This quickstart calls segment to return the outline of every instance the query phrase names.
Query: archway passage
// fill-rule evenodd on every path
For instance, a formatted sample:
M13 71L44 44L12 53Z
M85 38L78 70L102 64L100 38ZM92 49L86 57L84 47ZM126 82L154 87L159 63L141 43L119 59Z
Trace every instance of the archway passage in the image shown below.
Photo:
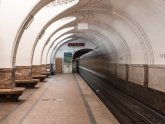
M58 72L57 69L59 67L61 73L69 73L76 72L75 69L77 67L75 62L74 59L90 51L91 51L97 47L94 43L87 40L78 39L76 38L71 38L73 39L69 39L62 41L63 42L57 44L57 47L55 47L54 52L52 54L51 59L52 57L51 63L52 61L52 65L55 64L54 67L56 68L52 69L56 72ZM61 60L60 62L61 64L57 64L56 59L58 62L59 58ZM60 65L60 67L59 66Z
M81 57L83 55L88 53L92 51L94 49L81 49L77 51L76 51L73 56L73 60L72 65L73 69L73 73L77 73L78 71L78 65L79 65L78 61L79 57Z

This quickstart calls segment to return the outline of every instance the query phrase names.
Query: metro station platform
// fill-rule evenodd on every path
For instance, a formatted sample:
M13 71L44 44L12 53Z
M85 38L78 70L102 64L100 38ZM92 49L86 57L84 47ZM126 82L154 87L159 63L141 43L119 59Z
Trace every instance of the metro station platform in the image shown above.
M112 114L106 107L102 102L88 86L84 80L77 74L58 74L47 79L47 82L42 82L38 83L35 89L27 89L20 98L20 101L16 103L14 102L4 103L0 103L0 124L117 124L119 123Z

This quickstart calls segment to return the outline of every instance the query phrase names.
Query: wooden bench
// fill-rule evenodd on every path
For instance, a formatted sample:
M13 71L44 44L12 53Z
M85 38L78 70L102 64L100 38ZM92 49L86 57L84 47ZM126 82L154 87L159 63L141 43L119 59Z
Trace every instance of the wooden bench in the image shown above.
M33 79L40 79L38 80L42 82L43 81L44 81L47 76L45 75L33 75L33 77L32 75Z
M12 89L0 89L0 102L11 101L18 101L19 96L21 96L23 92L25 89L26 88L20 88L16 87Z
M46 75L48 78L50 74L51 76L51 72L46 72L41 74L42 75Z
M33 88L36 86L39 81L38 79L34 79L30 80L15 80L16 87L20 87Z

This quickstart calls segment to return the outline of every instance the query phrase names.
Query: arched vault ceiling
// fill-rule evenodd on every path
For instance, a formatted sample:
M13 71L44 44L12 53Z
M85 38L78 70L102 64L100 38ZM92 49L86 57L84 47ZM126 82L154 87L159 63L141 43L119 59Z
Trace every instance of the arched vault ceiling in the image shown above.
M24 32L28 24L27 22L32 18L45 6L54 1L55 0L40 0L42 1L38 2L38 4L31 10L22 23L19 29L15 38L14 44L13 46L12 61L12 65L14 68L15 64L15 63L17 51L19 44L19 43ZM92 2L92 0L80 0L78 4L71 8L74 8L75 10L79 8L81 6L86 6L84 5L88 4ZM68 10L68 12L71 11L73 10ZM57 18L60 19L60 17Z
M81 1L76 5L72 7L70 7L72 8L66 11L68 12L63 13L56 17L56 19L50 21L55 21L63 17L66 17L66 15L71 15L69 14L73 13L73 9L76 10L78 10L80 8L84 8L84 6L90 5L90 8L92 4L95 3L96 3L96 1L88 0L83 0L85 1ZM27 26L26 24L26 20L25 22L20 30L17 36L16 40L15 44L16 43L14 50L13 60L13 64L15 64L16 50L17 52L18 45L20 40L22 36L26 26ZM37 9L32 10L31 15L30 17L27 18L30 18L32 16L33 16L42 8L42 4L44 7L44 3L45 5L47 4L52 1L45 1L47 2L42 2L37 5L36 8L39 8ZM36 40L36 41L33 46L33 50L32 50L33 52L35 48L38 40L41 34L43 34L43 33L48 26L49 26L51 22L49 22L47 26L46 24L45 27L41 31L38 36Z
M95 5L95 7L91 8L90 9L91 5L86 7L87 8L83 8L78 11L70 13L69 12L69 16L75 16L80 20L82 20L79 22L83 21L81 22L93 23L95 22L94 17L94 13L98 13L99 11L99 13L107 16L108 15L106 14L111 15L107 12L113 8L111 7L108 8L107 6L103 7L102 6L104 5L100 4L102 5L100 6L97 5L99 4ZM128 17L123 17L123 16L116 12L114 12L110 13L120 17L121 18L126 18ZM130 52L128 45L127 44L124 46L128 47L126 48L128 53L127 52L127 56L129 56ZM147 53L144 53L146 57L151 57L150 56L152 51L148 53L147 52L147 50L146 52ZM145 61L145 63L149 61L151 61L147 59L149 58L144 59ZM100 21L100 24L103 24L104 22L105 21ZM144 52L148 49L143 48L146 49L142 51ZM53 21L57 19L57 17L56 17ZM123 38L124 38L122 35L120 36ZM39 40L36 40L36 44L37 42ZM118 31L119 35L121 34ZM126 58L130 58L132 57L128 57ZM62 16L63 14L59 15ZM66 14L66 13L64 14L65 16ZM42 33L42 32L43 31L39 32ZM132 61L128 62L131 63L131 62ZM122 40L125 41L124 39ZM34 48L35 50L35 45Z
M45 30L49 28L52 23L66 17L76 17L76 20L61 27L57 31L67 27L72 26L76 27L77 23L81 23L81 22L89 24L89 30L85 31L77 31L78 35L91 40L96 39L96 41L106 42L110 41L116 50L119 57L119 63L121 58L126 54L118 54L123 52L123 50L126 49L127 54L126 58L130 59L128 63L141 64L164 64L164 61L161 56L165 52L163 47L161 47L165 45L164 39L165 40L164 34L165 30L165 9L164 11L165 2L162 0L145 0L141 1L137 0L80 0L78 3L68 9L68 10L61 13L47 22L41 29L37 34L36 39L34 39L32 46L31 55L33 55L38 42L41 36ZM5 62L2 62L1 66L10 67L15 67L16 56L19 44L22 37L25 33L27 26L31 27L33 25L29 25L29 23L43 8L54 0L36 0L30 4L33 5L28 4L27 12L21 14L24 14L21 19L21 22L17 28L11 34L15 39L6 37L4 39L0 37L6 47L6 41L11 43L9 50L4 52L0 54ZM17 13L12 12L12 4L14 7L17 0L10 3L9 0L4 1L6 2L0 4L1 7L0 10L4 9L7 4L11 6L11 12L13 15ZM21 2L23 4L17 6L24 6L29 1L25 1ZM49 37L43 45L43 50L49 39ZM120 44L124 49L120 49L116 44ZM8 19L9 16L3 16L3 20ZM10 61L10 65L5 63L6 61ZM54 30L50 36L56 33ZM6 35L8 30L4 30L4 34L6 31ZM10 23L8 26L11 27ZM2 15L4 13L0 13ZM100 39L104 39L104 41Z

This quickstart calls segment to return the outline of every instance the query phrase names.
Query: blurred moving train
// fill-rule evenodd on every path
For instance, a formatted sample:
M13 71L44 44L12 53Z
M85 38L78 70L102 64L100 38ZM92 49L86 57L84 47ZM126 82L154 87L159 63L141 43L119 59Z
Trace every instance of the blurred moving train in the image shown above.
M77 69L79 74L85 79L88 84L93 90L113 113L120 121L120 122L124 124L124 123L128 124L130 121L137 122L135 121L151 123L149 122L163 124L165 121L164 114L165 116L165 111L164 104L165 98L163 93L154 89L150 88L146 86L143 86L134 82L128 81L129 77L130 69L132 65L124 64L117 64L111 63L110 58L108 54L108 51L102 46L101 46L89 52L74 60L74 63L77 63ZM144 69L145 71L145 65L143 66L141 65ZM145 79L144 77L144 81L148 79Z

